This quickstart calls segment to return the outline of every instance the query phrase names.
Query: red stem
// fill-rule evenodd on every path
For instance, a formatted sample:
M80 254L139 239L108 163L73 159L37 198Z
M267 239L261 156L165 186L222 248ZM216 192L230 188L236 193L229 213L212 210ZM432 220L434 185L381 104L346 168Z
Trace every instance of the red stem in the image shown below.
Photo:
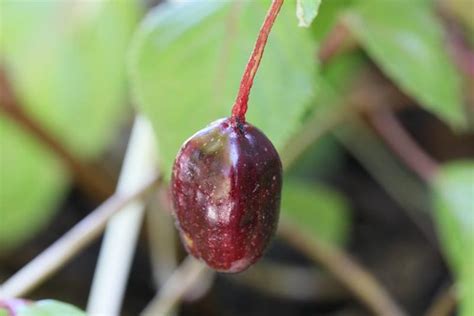
M251 88L264 51L265 46L270 32L276 18L280 10L284 0L273 0L272 4L266 15L265 20L261 28L253 51L249 60L242 78L238 95L232 110L232 118L237 119L242 122L245 122L245 116L248 106L248 101Z
M404 128L399 123L390 109L384 108L380 108L372 112L369 111L369 117L374 128L382 138L393 151L407 166L421 178L428 183L430 182L439 169L438 163L432 158L422 149L415 142Z

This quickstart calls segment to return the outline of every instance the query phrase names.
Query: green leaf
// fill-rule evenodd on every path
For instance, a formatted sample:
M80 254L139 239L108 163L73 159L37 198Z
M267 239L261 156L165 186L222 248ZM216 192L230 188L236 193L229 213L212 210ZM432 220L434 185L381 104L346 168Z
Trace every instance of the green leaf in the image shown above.
M351 29L368 53L382 69L391 78L406 92L418 100L424 107L455 128L459 129L467 125L463 109L461 86L461 80L453 63L446 52L442 29L440 23L435 16L428 1L391 0L381 1L371 0L358 1L345 17Z
M299 25L297 26L304 27L309 27L318 14L319 8L321 4L321 0L297 0L297 4L296 13L299 23Z
M221 1L209 2L190 2L160 5L145 19L136 35L131 56L131 79L138 105L151 120L159 140L160 152L165 170L169 170L181 144L190 136L214 120L229 115L239 87L239 83L267 9L266 2L254 1L231 3ZM316 48L307 29L298 28L293 22L294 16L293 8L287 4L282 9L273 29L250 97L248 121L264 131L279 150L300 123L300 118L312 100L316 85L315 81L317 65L314 60Z
M317 22L311 25L312 32L317 40L320 41L324 39L336 24L338 22L341 15L344 11L354 0L331 0L322 2L318 14L318 18Z
M12 82L22 107L31 116L75 154L81 158L88 158L98 155L110 141L117 131L126 109L125 86L125 57L128 44L139 10L136 0L109 1L17 1L1 0L1 27L0 50L2 61ZM33 235L47 223L67 187L67 173L50 152L2 115L0 122L0 251L10 249Z
M441 242L452 269L457 279L461 300L461 314L466 316L474 314L474 303L471 298L474 293L474 182L474 161L460 161L443 166L433 184L434 215L441 239Z
M69 304L53 300L41 300L27 306L21 307L17 314L19 316L86 316L86 313L74 306Z
M302 118L302 125L297 133L293 135L291 140L287 142L286 146L281 152L280 156L286 172L298 172L302 170L296 165L301 165L311 153L312 149L320 150L320 137L332 129L344 119L351 110L346 108L349 104L343 100L352 81L360 68L362 60L357 52L338 56L334 58L322 69L318 82L318 92L314 100ZM337 164L337 159L333 159L332 162ZM321 166L327 171L327 166ZM332 150L335 155L337 151ZM307 177L309 173L305 171ZM324 155L329 159L328 155Z
M32 115L74 152L83 157L90 157L99 154L110 141L118 129L126 111L125 68L125 57L130 37L138 15L137 1L132 0L118 1L90 1L66 2L54 0L26 2L2 0L2 54L21 102Z
M301 182L289 181L285 181L283 188L282 201L282 215L287 216L297 223L303 229L326 241L334 243L342 243L347 240L350 224L349 211L349 207L347 202L341 194L327 187L320 185L308 184Z
M331 135L324 135L306 149L304 153L299 157L295 163L291 165L289 169L285 170L286 175L290 177L296 177L309 180L313 179L317 177L326 176L333 173L343 164L344 158L342 154L342 149Z
M361 69L364 64L365 60L361 54L357 52L353 52L349 54L345 54L332 58L330 62L324 66L321 72L319 82L320 88L312 107L313 115L316 124L324 124L336 117L342 117L352 110L347 108L351 105L345 99L358 75Z
M43 227L52 215L59 196L64 193L68 178L60 163L52 154L29 135L25 134L14 122L0 116L0 243L0 253L12 248L36 233L39 229Z

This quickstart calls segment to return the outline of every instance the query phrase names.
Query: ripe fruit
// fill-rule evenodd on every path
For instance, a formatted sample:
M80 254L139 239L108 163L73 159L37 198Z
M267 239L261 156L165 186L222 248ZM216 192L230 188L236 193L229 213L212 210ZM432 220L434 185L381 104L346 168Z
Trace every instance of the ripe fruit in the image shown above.
M248 123L241 124L230 118L216 121L197 133L185 142L175 160L172 177L172 193L177 223L184 244L189 253L203 260L211 267L217 270L227 272L239 272L247 268L261 257L275 231L278 219L282 179L282 166L277 152L268 138L260 131Z
M194 256L205 261L210 267L223 272L241 272L257 261L261 257L276 229L279 213L282 179L282 165L277 152L268 138L256 128L245 122L245 117L250 90L264 51L270 30L283 4L283 0L273 0L260 32L254 49L244 72L237 98L232 110L232 116L214 122L188 139L181 148L174 163L171 186L176 222L186 249Z

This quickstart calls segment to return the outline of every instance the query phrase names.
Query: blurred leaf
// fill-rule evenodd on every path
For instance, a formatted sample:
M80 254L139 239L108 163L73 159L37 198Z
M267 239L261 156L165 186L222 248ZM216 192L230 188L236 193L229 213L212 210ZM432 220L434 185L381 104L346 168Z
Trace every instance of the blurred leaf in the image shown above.
M125 55L132 28L137 17L138 9L136 1L15 1L1 0L1 48L2 60L10 76L19 99L26 111L78 156L86 158L99 154L109 142L117 130L126 108L125 89ZM67 186L67 176L60 163L40 144L4 117L0 117L0 142L1 156L0 173L0 251L10 248L32 236L43 226L52 215L56 204Z
M350 223L349 212L349 207L343 196L337 192L327 187L321 185L307 184L300 182L285 181L283 188L282 203L282 214L287 216L297 223L303 229L326 241L336 243L342 243L346 241L348 236Z
M354 1L352 0L331 0L327 1L323 1L319 9L317 22L311 25L312 32L315 36L318 41L320 41L324 39L332 28L336 25L340 16L349 5Z
M318 14L319 9L321 2L321 0L297 0L297 7L296 11L297 17L299 21L299 25L297 26L304 27L309 27Z
M74 306L69 304L53 300L42 300L34 303L30 305L22 307L18 312L17 316L86 316L86 313Z
M342 149L332 136L328 134L321 137L307 148L307 149L288 170L285 170L286 175L290 177L297 177L301 179L311 180L317 177L323 177L329 175L340 167L343 161Z
M351 53L338 56L334 58L321 69L320 76L318 83L319 87L319 92L315 97L315 99L302 118L302 124L297 134L286 144L286 148L281 151L281 156L285 169L285 173L290 176L296 176L309 179L329 173L339 165L341 161L341 149L330 135L324 135L340 121L340 117L346 113L344 98L347 94L350 85L361 65L362 60L359 55L355 53ZM309 142L307 146L303 152L291 150L294 143L305 143ZM290 161L288 168L288 161Z
M228 3L220 1L216 2L193 2L160 5L148 15L136 35L131 60L131 77L139 106L149 116L157 133L164 167L169 171L180 145L189 137L212 121L229 115L238 90L240 80L267 9L266 2L254 1ZM300 118L311 101L316 85L314 80L317 66L314 60L316 49L308 31L297 27L294 22L294 8L288 3L283 7L270 36L250 99L248 121L264 131L279 150L300 123Z
M461 161L459 162L451 163L443 167L437 176L433 184L434 196L434 206L435 210L434 214L441 238L441 242L458 282L458 289L460 293L461 301L461 315L467 316L474 314L474 302L472 299L474 292L474 181L474 161Z
M15 1L1 0L2 10L3 47L2 51L6 65L14 80L14 85L21 101L29 112L73 151L82 157L96 156L111 140L125 114L126 106L125 91L125 57L130 37L138 15L137 1L132 0L118 1Z
M335 56L322 70L322 76L326 84L331 87L328 91L324 90L317 96L324 96L326 92L334 97L338 99L347 97L347 93L359 73L366 60L357 52L352 52L352 53Z
M4 309L0 308L0 316L9 316L8 311Z
M440 24L431 9L432 4L426 1L396 0L377 1L373 0L358 1L345 17L352 30L369 54L378 64L401 88L414 97L428 110L432 112L456 128L464 127L466 123L462 101L461 80L445 49L442 29Z
M333 115L339 116L347 114L351 110L345 108L352 106L345 100L351 91L354 81L358 79L358 75L364 65L365 59L357 52L351 52L353 53L339 55L332 58L330 62L324 65L320 74L320 78L319 82L320 88L311 109L314 113L317 122L323 122Z
M362 64L359 54L352 53L338 56L334 58L322 68L321 76L318 81L318 93L311 105L304 114L302 118L302 125L299 129L286 144L280 155L283 163L284 169L292 171L293 168L301 170L295 166L301 164L310 151L314 149L319 150L319 142L321 137L343 121L352 110L345 108L349 105L344 99ZM332 161L337 163L337 158ZM326 169L327 165L321 167ZM339 153L332 151L336 155Z
M37 232L53 214L55 205L66 188L67 178L61 164L48 150L44 148L29 135L25 134L15 123L0 116L0 241L0 253L15 246Z

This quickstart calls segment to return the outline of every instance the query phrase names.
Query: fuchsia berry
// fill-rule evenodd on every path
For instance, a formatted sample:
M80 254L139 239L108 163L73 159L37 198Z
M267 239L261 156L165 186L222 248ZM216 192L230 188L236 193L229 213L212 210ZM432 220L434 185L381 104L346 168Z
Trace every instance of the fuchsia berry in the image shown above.
M211 267L219 271L232 272L240 272L256 262L262 255L276 229L279 212L282 177L282 166L277 152L268 138L256 128L247 123L240 124L230 119L222 119L212 123L189 139L182 147L175 161L172 178L172 190L175 212L182 239L188 252L198 258L202 259Z
M259 130L245 121L248 99L255 75L259 65L270 30L282 5L283 0L274 0L262 27L253 52L245 70L240 86L239 93L230 118L221 119L214 122L188 139L181 148L174 163L171 182L172 196L175 212L176 223L187 251L195 257L204 261L213 269L224 272L241 272L257 261L262 255L274 234L278 222L282 181L282 166L278 153L268 138Z

